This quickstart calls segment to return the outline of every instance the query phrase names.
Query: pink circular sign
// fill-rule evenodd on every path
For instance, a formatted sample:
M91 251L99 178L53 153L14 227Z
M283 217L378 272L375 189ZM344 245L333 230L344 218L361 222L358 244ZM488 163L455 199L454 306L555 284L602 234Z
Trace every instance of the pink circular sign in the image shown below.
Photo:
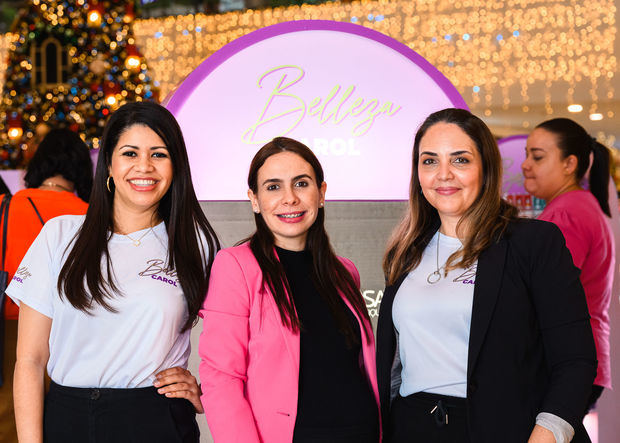
M186 79L166 102L166 106L178 119L187 143L195 188L200 200L246 200L248 166L253 156L262 145L276 136L286 136L302 141L314 151L324 167L328 198L334 200L407 200L413 136L420 123L432 112L449 107L467 108L465 102L451 83L422 57L404 45L378 32L354 24L328 21L297 21L283 23L260 29L228 44L206 60Z

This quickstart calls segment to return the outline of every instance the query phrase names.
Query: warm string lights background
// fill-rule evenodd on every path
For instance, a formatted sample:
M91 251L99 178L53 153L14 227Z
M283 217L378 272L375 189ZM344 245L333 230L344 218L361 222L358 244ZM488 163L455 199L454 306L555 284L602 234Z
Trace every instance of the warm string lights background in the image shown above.
M137 46L145 57L149 72L164 97L207 57L227 43L258 28L289 20L316 19L347 21L375 29L404 43L426 58L451 80L461 93L473 111L482 116L500 132L527 132L532 123L551 116L567 115L567 104L580 103L582 107L581 118L588 122L587 117L590 113L606 122L617 120L614 84L617 61L614 51L616 36L616 5L614 0L381 0L284 7L270 9L241 11L209 16L201 14L134 21L134 30ZM602 130L594 134L609 146L616 142L615 132ZM13 35L0 36L0 60L6 60L5 52Z
M136 38L160 87L162 98L205 58L227 43L258 28L288 20L317 19L347 21L375 29L404 43L422 55L450 79L474 111L490 120L508 111L512 116L540 112L543 116L532 115L534 121L561 113L567 113L566 104L582 103L584 114L600 113L603 119L614 119L614 89L612 83L617 67L614 51L616 31L615 2L611 0L526 0L388 1L384 0L325 4L228 13L214 16L196 15L137 21L135 25ZM508 132L527 131L530 126L530 116L526 115L513 123ZM613 133L596 134L610 145L616 140ZM564 103L562 109L554 108L554 103Z

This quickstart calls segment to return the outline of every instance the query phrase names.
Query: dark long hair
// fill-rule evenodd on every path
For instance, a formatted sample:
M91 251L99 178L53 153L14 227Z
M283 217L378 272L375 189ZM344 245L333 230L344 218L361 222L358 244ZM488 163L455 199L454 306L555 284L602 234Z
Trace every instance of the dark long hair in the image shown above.
M173 179L170 187L158 204L158 214L165 224L168 236L168 266L175 269L187 302L189 317L183 328L184 330L192 326L206 294L211 266L215 255L220 246L216 235L200 207L193 188L186 149L181 130L173 115L163 107L151 102L137 102L124 105L112 114L104 129L90 204L83 224L67 257L58 279L58 291L76 308L88 313L96 303L113 312L107 300L120 293L114 281L108 246L108 242L114 230L113 210L114 188L109 192L106 186L112 153L122 133L135 125L145 125L154 131L165 143L173 165ZM102 273L101 257L106 259L107 273ZM206 242L207 252L203 248L203 241ZM106 282L104 275L110 276Z
M93 180L93 166L88 148L79 135L67 129L54 129L49 132L41 142L28 165L24 180L27 188L38 188L46 179L58 175L73 183L77 194L83 201L89 201Z
M581 181L590 166L590 153L594 153L589 175L589 190L597 200L602 210L607 216L611 217L608 199L608 187L610 176L609 164L610 160L609 152L605 146L593 140L582 126L568 118L555 118L539 124L536 128L540 128L550 132L556 136L557 145L562 154L563 159L573 154L577 160L577 167L575 173L575 177L577 184Z
M517 209L501 198L502 176L502 167L501 156L496 142L489 129L483 121L465 109L449 108L434 113L428 116L416 133L413 150L412 169L408 207L405 215L391 235L383 262L383 268L388 284L393 284L398 277L410 271L419 265L423 252L441 223L437 210L427 201L422 192L418 174L419 148L421 139L432 126L439 123L455 124L473 140L481 157L483 182L480 191L474 202L465 212L457 224L457 232L464 232L463 248L450 256L446 265L446 273L453 268L466 268L472 265L483 251L500 238L510 221L517 218Z
M348 301L360 318L369 319L368 312L353 277L334 253L324 226L324 209L320 207L315 221L309 229L307 234L306 249L312 255L312 278L318 291L326 300L339 328L345 336L348 344L359 343L354 330L342 305L339 293ZM302 327L295 308L290 287L283 268L276 255L274 247L274 236L261 215L255 213L256 232L248 239L250 247L262 271L264 286L268 287L275 300L283 325L296 332ZM324 182L323 169L313 152L305 145L295 140L284 137L277 137L262 147L252 159L248 176L248 185L254 194L258 194L258 171L270 156L283 152L290 152L298 155L310 164L315 174L317 187ZM365 328L364 335L368 341L373 333Z

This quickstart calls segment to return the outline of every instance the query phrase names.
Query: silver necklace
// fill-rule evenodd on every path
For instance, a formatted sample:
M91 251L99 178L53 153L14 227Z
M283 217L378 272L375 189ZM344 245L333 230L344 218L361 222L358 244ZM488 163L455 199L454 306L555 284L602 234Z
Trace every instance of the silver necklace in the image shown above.
M431 273L427 276L427 282L430 284L434 284L438 282L442 277L441 276L439 265L439 247L440 233L441 232L437 231L438 236L437 237L437 244L436 265L436 270Z
M137 247L140 246L141 242L141 241L147 234L153 230L153 229L152 225L140 238L136 239L132 238L129 234L125 234L132 242L133 246Z

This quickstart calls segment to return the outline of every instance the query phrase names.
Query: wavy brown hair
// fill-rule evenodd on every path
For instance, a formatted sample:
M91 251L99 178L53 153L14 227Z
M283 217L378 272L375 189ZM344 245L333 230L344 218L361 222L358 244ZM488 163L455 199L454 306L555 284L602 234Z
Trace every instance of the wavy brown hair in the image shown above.
M343 305L340 294L348 301L360 318L369 319L368 312L353 277L334 253L324 226L324 208L319 207L316 220L309 229L305 248L312 255L312 278L317 290L326 301L341 331L349 344L359 342ZM251 249L260 267L263 277L263 285L269 289L274 299L280 315L282 323L293 331L298 332L302 326L295 308L290 286L287 280L284 269L276 255L274 235L268 227L260 213L255 214L256 231L252 236L242 242L248 241ZM324 181L323 169L313 152L305 145L295 140L284 137L277 137L262 147L252 159L248 176L248 185L254 194L258 194L258 172L268 158L278 153L289 152L298 155L310 164L315 174L316 183L319 188ZM366 328L363 332L367 340L371 337L372 332Z
M428 116L416 133L413 150L412 171L408 208L403 218L392 234L383 261L383 268L388 285L393 284L400 276L409 272L418 266L424 250L441 224L438 212L426 199L423 195L418 176L419 146L421 140L429 129L436 124L441 123L455 124L471 138L480 154L483 168L481 189L473 204L467 209L457 224L457 232L462 234L463 248L454 253L448 258L445 269L446 274L451 269L469 267L476 261L481 253L500 238L510 221L515 220L518 216L518 210L501 198L502 178L502 162L497 144L489 129L483 121L466 110L454 108L449 108L434 113Z

